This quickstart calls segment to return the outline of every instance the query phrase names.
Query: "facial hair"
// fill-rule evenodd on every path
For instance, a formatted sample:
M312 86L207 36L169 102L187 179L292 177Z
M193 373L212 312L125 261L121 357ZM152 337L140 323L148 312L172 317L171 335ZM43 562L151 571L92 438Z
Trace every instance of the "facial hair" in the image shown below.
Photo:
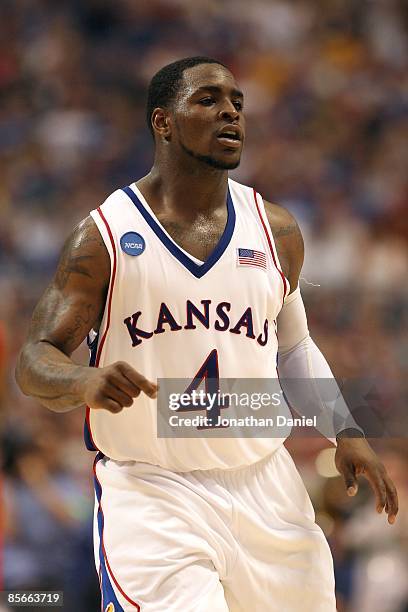
M222 162L210 156L200 154L193 151L187 147L179 140L181 147L188 155L195 159L204 163L212 168L220 170L232 170L238 167L240 163L240 159L235 162Z

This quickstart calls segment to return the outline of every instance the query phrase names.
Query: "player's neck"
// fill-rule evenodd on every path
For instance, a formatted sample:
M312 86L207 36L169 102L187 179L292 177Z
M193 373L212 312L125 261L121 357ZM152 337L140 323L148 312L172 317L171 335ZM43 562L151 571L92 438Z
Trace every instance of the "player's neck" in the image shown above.
M226 201L228 185L228 171L215 169L210 167L206 168L201 162L199 171L194 171L190 168L173 167L173 164L154 164L149 174L140 180L137 185L155 212L167 209L183 216L189 216L199 212L211 211L226 205Z

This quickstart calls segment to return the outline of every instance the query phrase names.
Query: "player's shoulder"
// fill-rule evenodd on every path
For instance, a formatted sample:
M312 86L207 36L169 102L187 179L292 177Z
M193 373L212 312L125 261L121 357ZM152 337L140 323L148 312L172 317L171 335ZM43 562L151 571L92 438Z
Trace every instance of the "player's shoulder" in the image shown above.
M269 201L263 200L265 211L271 230L282 266L284 267L285 274L289 280L291 287L296 288L300 272L304 259L304 243L301 231L297 222L293 214L283 206Z
M78 269L80 264L86 271L86 275L95 279L102 279L102 283L110 278L110 257L101 228L104 224L100 220L99 211L103 211L107 214L111 208L115 206L121 198L127 197L122 189L116 189L106 197L104 201L79 222L75 226L70 232L67 237L61 253L60 262L70 262L75 261L75 265Z
M94 272L100 275L104 272L110 272L109 255L103 239L95 221L91 215L88 215L79 222L71 231L66 238L61 254L60 261L76 261L75 265L84 267L85 264L91 266L95 264Z
M101 243L103 243L100 232L99 225L97 221L100 216L100 211L103 213L108 211L124 199L128 199L122 188L117 188L105 197L105 199L98 203L96 207L90 210L89 214L80 221L74 228L71 233L71 238L84 239L90 238L91 240L96 239Z
M109 278L110 274L110 257L104 240L97 222L95 213L97 209L94 209L77 223L68 234L62 249L60 258L60 262L74 262L77 268L80 264L83 268L88 267L87 276L97 278ZM108 196L104 203L111 197L112 196Z
M72 247L76 249L83 247L90 242L101 242L101 238L100 233L93 217L91 214L89 214L76 224L72 230L70 235L68 236L68 240L72 243Z
M265 211L274 236L275 238L296 233L300 233L300 229L295 217L291 212L282 205L264 200Z

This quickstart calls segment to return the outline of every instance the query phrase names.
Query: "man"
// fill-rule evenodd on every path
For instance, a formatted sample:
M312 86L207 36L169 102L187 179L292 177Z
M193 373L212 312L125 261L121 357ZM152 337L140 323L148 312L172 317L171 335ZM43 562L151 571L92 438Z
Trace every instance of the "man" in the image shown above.
M277 335L274 328L277 317L280 374L285 377L332 376L326 362L309 337L298 281L303 259L303 240L294 218L280 206L264 203L257 192L228 179L228 170L238 167L245 135L242 94L229 70L215 60L196 56L170 64L157 73L148 88L147 119L155 141L155 161L149 174L130 186L117 191L75 229L65 245L55 278L36 307L29 336L16 369L20 388L56 413L87 404L86 435L89 447L99 449L95 464L96 509L95 524L95 555L102 588L102 610L205 611L247 610L328 612L335 610L332 562L327 543L315 522L311 502L281 438L160 438L156 435L158 379L181 378L198 382L223 378L276 378ZM351 495L357 492L357 474L365 474L375 490L378 511L386 510L390 524L397 514L397 494L382 465L358 430L338 431L336 462ZM99 330L92 344L92 368L75 365L69 356L91 330Z

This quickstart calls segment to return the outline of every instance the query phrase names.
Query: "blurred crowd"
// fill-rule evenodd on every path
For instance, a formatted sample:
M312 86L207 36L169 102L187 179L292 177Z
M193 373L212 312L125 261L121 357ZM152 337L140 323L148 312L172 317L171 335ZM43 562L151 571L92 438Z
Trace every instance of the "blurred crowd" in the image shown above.
M403 0L169 0L19 0L1 0L0 13L0 389L4 511L0 517L4 540L4 581L6 588L55 588L66 592L65 610L83 612L98 609L97 582L92 563L92 455L84 450L81 437L83 412L53 415L19 392L13 378L14 365L34 305L52 275L62 245L71 228L115 189L140 177L150 169L154 148L146 126L144 106L147 84L156 70L177 58L200 54L217 58L231 68L245 94L248 133L242 164L232 175L236 180L256 187L267 199L287 206L298 219L306 241L306 259L301 281L313 336L339 376L376 379L383 409L392 420L392 410L407 401L408 311L408 4ZM398 422L400 441L390 436L377 446L400 489L403 511L392 529L374 511L374 503L365 487L357 499L346 498L340 479L315 469L324 443L298 439L290 443L316 505L318 518L329 539L334 554L340 612L408 612L408 475L407 426ZM86 352L81 348L76 359L86 362Z

